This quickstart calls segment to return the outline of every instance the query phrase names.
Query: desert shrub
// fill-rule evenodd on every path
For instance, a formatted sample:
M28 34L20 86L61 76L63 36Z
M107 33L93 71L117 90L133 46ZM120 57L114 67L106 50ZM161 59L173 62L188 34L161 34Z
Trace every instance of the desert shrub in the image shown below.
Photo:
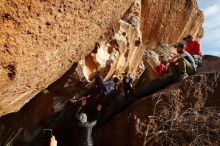
M218 145L220 134L220 108L208 107L202 107L199 111L193 108L189 108L177 114L176 111L176 106L174 102L170 99L165 102L163 98L158 98L154 108L154 115L149 117L149 121L147 127L147 129L145 133L144 146L150 146L148 145L157 146L199 146Z

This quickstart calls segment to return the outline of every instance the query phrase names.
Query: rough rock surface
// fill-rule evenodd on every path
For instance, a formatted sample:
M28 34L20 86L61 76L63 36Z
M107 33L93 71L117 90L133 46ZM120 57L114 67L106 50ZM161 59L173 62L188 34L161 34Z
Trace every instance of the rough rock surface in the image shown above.
M142 45L142 34L140 29L141 21L141 0L136 0L134 4L128 9L120 21L114 25L113 29L108 39L97 42L94 50L87 56L79 62L78 70L82 71L87 80L91 80L91 78L98 72L106 81L113 76L120 76L122 72L127 72L133 76L138 75L141 69L141 64L144 48Z
M65 105L71 98L76 97L80 97L85 91L84 89L87 83L85 79L81 78L75 70L77 65L76 63L61 78L51 85L45 90L39 93L24 106L18 112L5 115L0 118L0 145L4 145L5 141L9 135L17 132L21 128L23 130L19 138L19 143L16 142L15 146L25 146L29 142L33 140L40 132L42 132L43 128L47 128L52 126L54 122L49 120L52 118L54 121L53 117L57 115L62 110ZM69 112L72 113L68 116L73 118L76 111L73 110ZM68 119L64 125L69 125L73 121ZM4 127L4 134L2 134L2 130L1 128L2 124ZM39 146L39 142L35 143ZM62 118L65 119L65 117ZM61 126L64 127L66 126Z
M169 45L161 45L151 50L145 50L142 58L145 69L141 75L138 81L137 88L140 87L140 88L145 85L150 83L152 81L159 78L159 76L154 70L154 68L160 64L159 60L159 56L162 55L163 55L165 60L167 60L175 55L176 55L176 50L173 46Z
M137 0L126 12L122 19L119 22L115 24L113 30L107 39L102 39L96 43L95 49L88 55L84 59L80 60L78 64L74 64L61 78L50 86L45 91L41 92L18 112L14 114L9 114L4 116L0 119L0 123L3 123L7 128L5 129L13 129L13 131L17 131L21 126L24 130L21 137L22 141L22 145L26 145L23 142L27 143L33 140L39 133L45 125L45 121L46 121L61 111L62 111L64 106L71 98L76 99L87 92L84 89L87 84L87 82L98 70L102 76L106 79L110 78L112 74L119 75L126 70L133 74L139 74L137 72L142 59L143 52L143 48L141 46L141 42L140 21L130 22L130 17L133 16L140 18L140 0ZM16 118L22 119L14 123ZM75 111L70 111L74 115ZM67 122L71 124L71 121Z
M106 81L114 75L119 76L122 72L127 71L138 80L140 76L150 79L141 84L145 84L153 79L157 78L154 73L150 68L158 63L158 55L163 54L168 57L170 53L174 53L173 48L168 45L160 45L163 43L175 43L184 35L191 33L198 38L202 37L200 27L203 20L202 14L198 9L195 0L183 0L179 3L173 0L163 1L158 1L136 0L134 4L133 1L96 1L58 1L42 0L29 3L22 1L1 1L3 4L0 13L2 16L0 28L0 37L5 38L0 40L0 101L0 115L15 111L21 108L18 112L5 115L0 118L0 136L1 140L13 132L19 131L19 127L23 129L15 145L26 145L34 140L34 144L39 146L38 140L43 128L53 128L58 140L62 141L64 146L69 145L73 139L73 134L77 136L77 132L73 127L75 126L74 115L76 111L77 103L69 104L70 99L77 99L86 92L85 88L88 82L93 76L98 71ZM98 145L114 145L133 145L128 139L134 136L131 130L137 130L132 126L136 123L140 123L139 120L126 121L127 115L131 110L135 112L135 114L144 116L144 121L148 118L143 114L151 115L154 102L151 98L146 98L133 105L121 115L100 130L104 133L103 141L100 134L97 132ZM210 73L212 74L200 75L193 77L186 81L187 85L192 85L190 81L202 81L197 83L199 87L203 88L202 83L209 85L207 94L211 93L211 89L215 87L207 80L216 81L214 77L218 78L218 73ZM117 138L110 142L108 136L114 136L113 131L107 132L106 128L120 129L123 135L118 134ZM180 91L175 93L179 96L182 91L179 84L174 88ZM4 136L1 135L2 130L1 123L5 126ZM189 19L180 19L186 17L187 13L190 15ZM210 70L215 71L215 66L210 66ZM55 82L45 90L44 90L51 82ZM138 140L143 140L143 133ZM145 103L150 106L147 111ZM143 130L137 126L141 134ZM212 63L217 62L211 58ZM178 19L177 24L173 19ZM184 99L174 98L179 101ZM201 68L203 72L208 70ZM31 101L30 99L36 94L37 94ZM198 105L202 107L202 101ZM180 25L180 21L185 23ZM8 40L5 36L9 35ZM135 146L137 141L134 139ZM133 129L128 128L130 125ZM201 96L204 95L202 91ZM154 50L148 50L154 48Z
M151 117L155 117L159 113L166 112L166 107L169 111L173 111L173 115L174 119L179 119L186 110L190 108L198 112L205 105L209 107L220 107L219 102L217 103L219 97L220 81L220 72L214 72L210 73L202 73L198 75L192 76L185 80L175 84L157 93L150 96L144 98L138 101L116 117L110 122L106 125L100 129L96 131L96 145L99 146L105 145L106 146L117 146L128 145L132 146L151 145L155 145L156 142L151 143L152 141L146 144L146 139L150 137L146 133L151 132L156 129L160 126L155 123L150 125ZM113 140L109 141L110 136ZM147 129L151 129L151 131L147 131ZM173 106L171 109L167 108ZM158 134L161 132L157 130ZM169 117L168 113L166 116Z
M204 56L204 66L200 70L199 74L191 77L179 83L173 85L151 96L149 96L139 100L128 108L127 110L120 114L106 125L96 132L96 139L97 145L134 145L142 143L144 136L143 132L145 132L148 121L148 116L152 116L154 112L154 106L158 97L162 97L166 101L170 101L167 99L173 99L171 103L175 108L174 112L176 116L180 115L185 108L191 107L195 107L195 109L199 109L203 106L214 107L219 107L219 96L220 80L219 69L220 61L219 57L208 56ZM53 84L45 91L40 93L20 110L19 112L6 115L0 118L0 127L2 123L5 127L7 136L11 131L15 132L20 128L24 128L18 140L16 140L17 145L24 145L34 140L35 145L37 146L40 141L39 136L44 128L53 128L58 140L63 142L62 145L67 145L73 141L69 141L78 134L75 127L76 122L74 116L78 106L78 103L70 103L68 102L73 96L80 97L86 84L86 80L81 80L78 74L75 70L76 64L75 67L71 68L62 78ZM207 66L211 63L215 63L216 66ZM109 137L113 136L114 140L109 141ZM2 135L0 134L1 139L3 139Z
M134 0L125 1L121 0L116 3L113 1L63 1L59 0L55 1L45 0L30 2L22 0L17 1L9 0L11 1L2 0L0 6L0 61L0 100L0 115L16 111L20 108L38 93L44 89L50 84L62 76L73 63L81 60L78 69L82 71L84 76L88 79L97 71L102 72L105 79L109 79L113 73L118 74L128 69L133 76L139 77L144 69L140 59L142 54L142 50L153 48L162 43L172 43L176 42L183 36L189 33L194 34L197 38L201 38L202 34L202 30L201 25L203 21L203 15L199 10L195 0L181 0L179 3L173 0L163 1L149 1L145 0L141 2L138 0L131 9L127 10ZM145 47L140 47L143 41ZM96 51L89 54L92 50ZM117 22L121 17L121 21ZM113 31L111 31L113 25Z
M143 43L149 48L154 48L162 44L171 44L181 40L186 34L192 34L195 38L199 39L203 36L203 32L202 23L204 19L203 14L199 9L196 0L161 0L157 1L153 0L142 0L142 25Z
M0 2L0 78L1 76L0 83L0 115L15 111L19 109L39 92L53 82L59 78L68 70L73 63L78 61L88 55L94 47L95 42L105 33L109 31L115 22L119 20L134 1L135 0L120 0L116 2L113 0L97 0L83 1L79 0L75 1L70 0L66 1L58 0L54 1L50 0L39 0L35 1L17 0L4 0Z

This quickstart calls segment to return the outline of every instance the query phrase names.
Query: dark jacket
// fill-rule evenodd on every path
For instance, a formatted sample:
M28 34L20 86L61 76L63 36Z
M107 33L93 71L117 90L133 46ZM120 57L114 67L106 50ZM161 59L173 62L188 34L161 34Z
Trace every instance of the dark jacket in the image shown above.
M78 125L80 129L80 133L78 142L78 146L93 146L92 134L92 130L95 125L96 125L97 121L98 120L91 121L93 122L81 123L79 119L79 114L82 108L83 107L80 107L77 112L76 115L77 118L79 122Z
M105 91L105 86L103 84L102 80L97 80L99 81L94 81L91 86L90 91L90 95L93 96L97 96L99 94L103 94L106 90Z
M128 89L133 87L131 87L132 85L131 86L133 79L130 77L126 77L128 76L124 77L123 76L123 80L124 88Z

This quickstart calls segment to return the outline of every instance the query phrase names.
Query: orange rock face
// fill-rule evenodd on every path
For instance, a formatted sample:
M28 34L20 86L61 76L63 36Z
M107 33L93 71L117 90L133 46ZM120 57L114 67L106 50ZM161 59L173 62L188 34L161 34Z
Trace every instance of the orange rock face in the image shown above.
M161 44L165 44L176 43L176 42L181 40L186 34L190 34L194 36L195 38L199 39L201 38L203 34L203 30L202 25L204 19L203 14L198 8L196 0L162 0L158 1L152 0L143 0L142 3L142 25L143 43L149 48L153 48Z
M28 1L24 0L4 0L0 2L0 82L0 115L15 111L19 109L35 95L50 84L56 80L67 71L74 62L78 62L80 59L85 57L94 47L95 43L100 37L104 33L109 31L115 22L119 20L125 12L130 6L134 0L120 0L116 2L112 0L108 1L97 0L83 1L75 1L69 0L65 1L59 0L54 1L50 0Z
M141 22L141 0L136 0L124 15L120 21L114 25L113 30L110 35L108 39L102 40L96 43L95 49L87 56L79 62L79 67L82 71L87 80L90 80L98 71L102 76L105 80L110 79L113 75L119 77L123 72L127 72L133 76L140 74L138 71L140 70L140 66L142 59L144 48L142 45L142 37L140 28Z
M202 30L203 14L198 8L195 0L182 0L178 2L174 0L159 1L149 0L120 0L116 2L112 0L108 1L99 0L81 1L42 0L29 2L24 0L12 1L4 0L0 2L0 116L18 110L38 93L47 87L58 79L70 68L72 64L78 62L77 71L80 76L90 80L93 75L98 71L106 81L114 75L119 76L122 72L127 71L134 77L139 78L144 69L144 62L147 58L144 55L143 61L144 50L154 48L159 45L165 43L175 43L187 34L192 34L197 38L201 38L202 34Z
M128 72L139 83L141 88L149 82L158 77L152 69L159 63L158 56L162 54L167 58L175 54L175 50L170 44L180 41L182 37L188 34L192 34L198 40L202 37L203 33L202 25L203 19L203 14L198 8L196 0L120 0L116 1L112 0L37 0L33 1L21 0L2 0L0 3L0 127L6 123L6 130L11 128L16 131L19 128L24 128L23 132L15 143L30 143L36 139L35 145L39 145L37 137L43 129L51 126L57 128L57 131L64 128L69 129L69 124L77 124L73 122L76 108L78 103L71 99L78 99L87 92L87 84L98 71L105 81L115 76L119 76L124 72ZM210 73L208 74L194 76L179 84L136 102L116 118L98 130L96 134L97 145L120 145L143 145L147 124L149 120L148 116L152 116L155 103L154 99L164 95L164 99L173 97L177 115L183 110L185 101L185 94L188 100L193 95L199 94L195 107L202 107L205 102L203 98L212 95L211 90L216 91L219 87L219 73ZM208 67L209 70L216 71L216 64ZM62 145L69 145L67 141L61 140ZM110 141L109 137L114 137L114 140ZM66 138L73 139L72 135ZM207 70L202 67L201 71ZM74 128L69 131L75 132ZM210 62L204 62L206 65ZM66 108L70 105L70 109Z

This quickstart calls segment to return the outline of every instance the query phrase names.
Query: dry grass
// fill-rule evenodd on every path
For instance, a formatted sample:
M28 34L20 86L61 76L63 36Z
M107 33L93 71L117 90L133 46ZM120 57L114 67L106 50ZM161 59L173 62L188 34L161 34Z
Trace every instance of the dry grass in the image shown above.
M5 127L4 125L0 125L0 146L13 146L13 143L16 139L21 133L23 130L22 128L21 128L16 131L11 130L6 128Z
M185 109L181 114L177 114L175 110L174 104L171 99L169 102L164 102L163 98L158 98L154 108L154 115L149 117L149 122L145 134L145 138L143 146L155 145L156 146L207 146L211 145L214 146L220 145L219 141L220 135L220 108L208 108L210 107L202 108L199 112L192 108ZM157 112L157 107L164 107L160 112Z

